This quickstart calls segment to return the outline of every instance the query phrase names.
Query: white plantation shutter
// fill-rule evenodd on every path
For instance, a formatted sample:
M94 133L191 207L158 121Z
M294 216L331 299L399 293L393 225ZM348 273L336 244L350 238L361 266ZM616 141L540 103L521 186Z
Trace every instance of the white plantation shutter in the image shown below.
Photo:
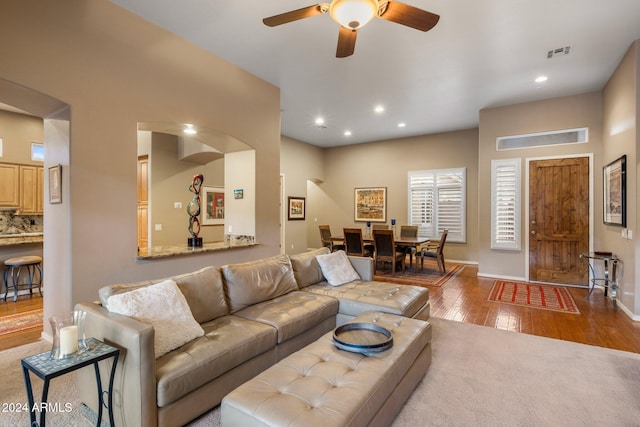
M438 239L444 229L449 229L447 241L458 242L466 242L466 171L463 167L458 169L415 171L409 172L408 176L409 208L409 224L418 226L418 236Z
M504 160L492 160L492 221L491 248L496 249L517 250L521 250L520 225L520 192L521 186L520 159L508 159Z

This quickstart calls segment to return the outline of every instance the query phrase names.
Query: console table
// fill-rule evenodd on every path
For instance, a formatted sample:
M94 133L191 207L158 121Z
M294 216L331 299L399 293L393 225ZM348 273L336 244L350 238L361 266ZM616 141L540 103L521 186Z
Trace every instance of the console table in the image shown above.
M51 350L27 357L21 360L28 401L29 405L31 426L45 427L46 419L47 399L49 383L52 379L87 366L93 364L96 376L99 407L97 422L97 426L101 425L103 405L108 409L110 425L114 426L112 399L113 383L120 350L93 338L88 338L86 342L88 349L83 352L60 359L51 358ZM98 362L109 358L113 358L107 394L107 403L104 398ZM29 370L35 374L44 381L41 401L39 405L34 404L34 399ZM36 423L36 413L39 409L40 413L40 423Z
M617 292L616 271L618 259L615 255L609 252L584 252L580 254L580 258L586 260L590 271L591 279L590 277L589 297L596 285L603 287L605 297L609 294L612 299L616 299ZM593 269L592 261L603 261L603 273L604 277L596 277L594 267ZM611 272L608 270L611 265ZM598 284L602 281L602 285ZM609 293L609 289L611 289L610 295Z

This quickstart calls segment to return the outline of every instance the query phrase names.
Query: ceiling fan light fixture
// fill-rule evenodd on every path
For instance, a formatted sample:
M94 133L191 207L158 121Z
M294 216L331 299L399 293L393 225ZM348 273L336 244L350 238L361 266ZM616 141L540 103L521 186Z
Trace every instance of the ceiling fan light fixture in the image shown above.
M378 12L378 0L333 0L329 7L329 12L332 18L343 27L353 30L356 30L364 26L376 16Z

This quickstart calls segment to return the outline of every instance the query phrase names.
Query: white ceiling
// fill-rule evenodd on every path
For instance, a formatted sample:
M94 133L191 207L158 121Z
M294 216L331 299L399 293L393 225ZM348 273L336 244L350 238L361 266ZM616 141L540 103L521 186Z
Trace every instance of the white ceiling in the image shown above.
M263 18L314 4L313 0L180 0L111 0L117 4L206 49L281 88L282 134L317 146L335 146L477 127L479 110L484 108L601 90L634 40L640 39L640 0L407 0L403 2L440 15L440 22L426 33L376 18L359 31L354 56L341 59L335 57L338 26L327 14L271 28L262 23ZM547 59L547 50L571 45L571 54ZM313 126L317 115L325 118L326 129ZM535 84L534 79L542 73L550 78L543 84ZM378 103L385 107L385 113L377 114L372 111ZM343 136L346 130L353 132L350 137ZM396 125L401 122L407 123L403 129Z

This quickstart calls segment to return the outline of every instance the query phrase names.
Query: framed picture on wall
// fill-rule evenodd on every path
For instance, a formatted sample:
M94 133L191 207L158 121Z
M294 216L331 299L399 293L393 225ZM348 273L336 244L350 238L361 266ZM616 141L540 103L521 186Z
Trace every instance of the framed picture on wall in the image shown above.
M305 197L298 197L288 196L288 220L305 220L305 209L306 211L305 202Z
M62 166L59 164L55 166L49 167L49 204L58 204L62 203L62 193L61 189L62 183L62 179L61 175L62 171Z
M386 222L386 187L370 187L366 188L355 188L354 201L354 221L375 222Z
M603 220L605 224L621 226L626 228L626 154L603 167Z
M204 205L205 208L202 214L202 225L224 225L225 203L225 195L223 187L202 186L202 190Z

